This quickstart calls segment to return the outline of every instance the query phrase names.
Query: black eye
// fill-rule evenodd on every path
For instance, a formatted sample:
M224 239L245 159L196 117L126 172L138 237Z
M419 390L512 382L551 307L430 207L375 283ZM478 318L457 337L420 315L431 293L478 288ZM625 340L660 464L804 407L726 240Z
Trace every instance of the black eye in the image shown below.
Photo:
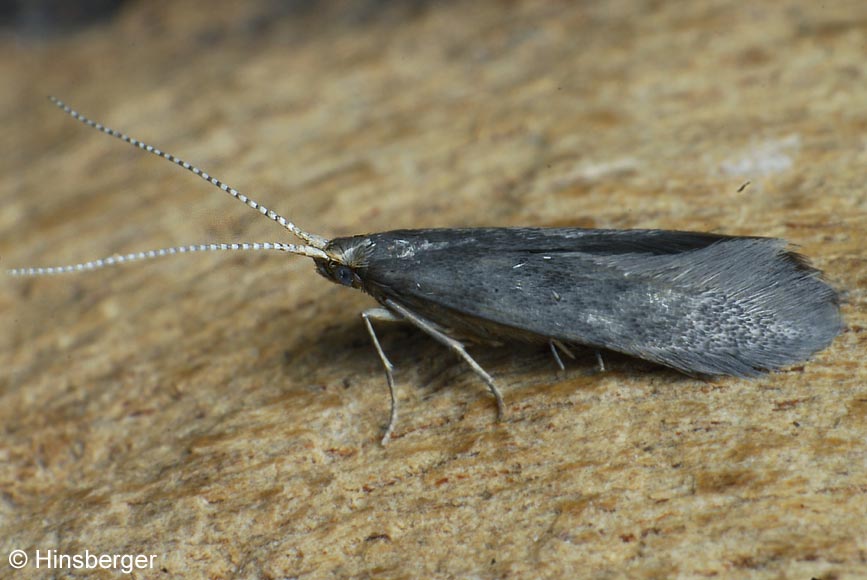
M354 275L351 269L347 267L342 265L338 265L333 271L335 279L340 283L347 286L352 286L354 278Z

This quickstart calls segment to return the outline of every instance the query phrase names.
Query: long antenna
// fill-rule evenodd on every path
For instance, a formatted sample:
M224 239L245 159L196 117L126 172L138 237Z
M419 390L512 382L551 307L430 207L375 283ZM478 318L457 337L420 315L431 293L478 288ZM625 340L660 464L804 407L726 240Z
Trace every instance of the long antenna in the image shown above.
M7 270L7 274L14 276L43 276L86 271L126 263L185 253L212 251L228 251L249 250L253 251L272 250L287 252L317 259L327 260L332 259L324 250L328 243L327 239L304 231L275 212L266 208L233 188L174 155L167 153L85 117L55 97L48 97L52 102L75 119L93 128L167 160L199 176L270 219L280 224L309 245L265 242L266 243L217 243L188 245L113 256L72 265L16 268Z
M253 251L274 250L304 255L313 258L329 259L327 254L321 249L293 244L266 242L262 243L217 243L180 246L113 256L77 264L51 267L36 267L18 268L7 270L8 275L21 277L44 276L89 271L109 266L178 254L211 251L241 251L248 250Z
M315 248L324 249L327 244L328 240L320 236L306 232L288 220L243 194L227 184L185 161L175 156L94 121L82 115L54 96L48 96L49 100L62 110L75 119L95 129L169 161L189 171L222 190L243 203L287 229L300 239Z

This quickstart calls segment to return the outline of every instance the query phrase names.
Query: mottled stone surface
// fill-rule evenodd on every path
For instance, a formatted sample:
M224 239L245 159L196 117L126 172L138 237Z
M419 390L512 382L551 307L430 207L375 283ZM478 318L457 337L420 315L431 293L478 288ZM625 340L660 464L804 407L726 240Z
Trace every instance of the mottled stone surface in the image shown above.
M0 256L3 266L60 264L144 249L207 241L289 241L282 229L176 167L80 126L53 109L43 95L60 95L85 113L193 161L311 230L329 236L402 227L509 225L679 228L784 237L799 245L842 291L847 329L830 348L802 367L755 380L700 381L626 357L607 356L609 371L598 375L592 353L580 352L561 376L545 351L519 346L472 351L499 380L507 400L508 420L494 424L494 407L481 382L449 353L408 327L382 327L383 344L397 365L402 416L390 447L378 446L389 406L381 368L357 314L371 300L316 277L308 260L263 254L174 258L81 276L0 282L0 577L45 577L31 565L13 576L5 561L10 550L157 554L156 568L135 573L146 578L419 577L615 577L850 578L867 576L867 367L865 363L867 260L867 10L863 2L803 2L354 2L275 9L271 2L130 2L113 19L65 36L39 40L4 34L0 65Z

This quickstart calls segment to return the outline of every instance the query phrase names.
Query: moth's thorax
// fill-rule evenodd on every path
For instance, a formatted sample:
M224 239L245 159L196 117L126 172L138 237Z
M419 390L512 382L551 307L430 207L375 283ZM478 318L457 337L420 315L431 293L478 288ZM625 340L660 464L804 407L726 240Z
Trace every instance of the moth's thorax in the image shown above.
M365 269L368 263L368 259L373 249L374 244L366 235L332 239L324 249L330 259L314 259L318 273L335 283L356 288L362 288L363 284L360 272Z

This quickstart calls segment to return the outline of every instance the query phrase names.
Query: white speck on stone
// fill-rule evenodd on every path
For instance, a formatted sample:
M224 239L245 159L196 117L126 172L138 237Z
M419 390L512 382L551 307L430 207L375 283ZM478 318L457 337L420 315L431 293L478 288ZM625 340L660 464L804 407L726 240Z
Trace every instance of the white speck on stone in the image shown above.
M720 169L723 173L728 175L758 177L781 173L790 169L794 163L793 158L789 153L794 153L800 148L800 138L796 134L784 138L768 140L752 145L739 155L726 159L720 163Z

